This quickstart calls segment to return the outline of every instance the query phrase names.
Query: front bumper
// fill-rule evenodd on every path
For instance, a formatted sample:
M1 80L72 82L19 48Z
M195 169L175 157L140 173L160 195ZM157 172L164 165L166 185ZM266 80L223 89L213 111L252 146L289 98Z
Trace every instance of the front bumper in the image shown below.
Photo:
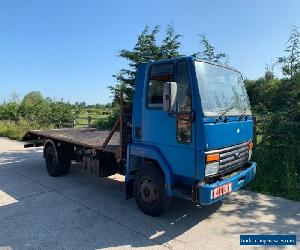
M218 187L230 182L232 183L232 191L235 191L243 187L253 179L254 179L256 172L256 164L254 161L248 168L229 177L221 181L218 181L214 183L210 184L202 184L199 188L199 200L201 205L209 205L220 200L221 200L227 196L227 195L222 196L215 199L213 199L212 194L214 188Z

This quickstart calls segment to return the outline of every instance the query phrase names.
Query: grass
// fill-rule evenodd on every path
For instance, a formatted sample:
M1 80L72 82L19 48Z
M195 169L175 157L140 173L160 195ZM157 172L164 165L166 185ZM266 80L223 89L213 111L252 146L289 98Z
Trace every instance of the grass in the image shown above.
M291 146L287 146L275 147L271 145L265 145L261 143L256 146L254 153L254 160L257 164L257 172L255 180L249 184L247 188L254 191L266 194L283 197L289 199L293 200L300 201L300 183L299 150L295 147Z
M257 131L261 133L257 135L257 144L254 149L253 156L254 161L257 163L257 171L255 180L248 185L247 188L257 192L278 196L293 200L300 201L300 141L299 127L287 125L279 119L277 123L271 122L270 120L266 123L259 122L257 129Z
M89 125L87 117L91 117L91 123L89 124L94 124L94 122L99 120L103 120L107 119L107 118L112 111L112 109L108 108L95 109L85 108L87 109L82 109L80 113L78 114L76 119L75 120L76 122L75 127L79 128L82 127L86 127Z
M21 119L17 122L11 121L0 121L0 136L7 137L11 139L20 140L22 139L26 132L30 129L38 129L41 127L36 124L27 122L26 120Z
M54 127L50 125L46 127L43 127L34 122L29 122L24 119L20 119L18 122L2 120L0 122L0 136L11 138L9 139L21 140L27 131L31 129L37 129L50 128ZM88 121L87 117L90 116L92 119L91 124L94 124L95 121L103 120L107 119L107 118L112 111L113 110L108 108L96 109L89 109L85 108L87 109L82 109L80 113L78 115L76 121L77 125L74 127L87 127L88 125Z

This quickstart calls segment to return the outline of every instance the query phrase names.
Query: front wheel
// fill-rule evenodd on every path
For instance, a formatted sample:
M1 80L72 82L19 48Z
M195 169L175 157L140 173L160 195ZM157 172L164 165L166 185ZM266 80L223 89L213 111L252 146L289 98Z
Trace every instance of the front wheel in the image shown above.
M157 169L153 167L143 167L139 169L134 179L134 194L136 202L140 209L145 213L151 216L158 216L168 207L169 203L168 200L170 199L166 196L165 187L165 182L163 174Z

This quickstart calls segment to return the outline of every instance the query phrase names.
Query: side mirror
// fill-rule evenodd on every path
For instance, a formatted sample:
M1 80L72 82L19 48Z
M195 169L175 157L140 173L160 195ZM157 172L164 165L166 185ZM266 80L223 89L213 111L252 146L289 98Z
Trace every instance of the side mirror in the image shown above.
M176 112L176 108L177 90L177 83L175 82L166 82L165 84L164 82L163 95L163 110L167 112Z

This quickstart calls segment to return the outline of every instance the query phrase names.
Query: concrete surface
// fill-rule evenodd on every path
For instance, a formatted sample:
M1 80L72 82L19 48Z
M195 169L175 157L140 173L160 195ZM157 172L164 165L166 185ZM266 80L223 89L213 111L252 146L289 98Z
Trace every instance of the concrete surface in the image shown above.
M209 207L199 208L192 203L181 199L176 199L168 212L158 218L154 218L144 215L137 207L134 200L125 201L123 177L116 175L109 178L99 178L91 176L81 170L80 164L73 164L69 175L55 178L48 177L42 156L42 148L24 149L22 143L0 138L0 249L88 249L111 248L196 249L251 249L239 245L239 234L296 234L299 248L300 228L300 203L246 191L240 191L231 195L224 201ZM287 247L287 249L296 249L296 247Z

